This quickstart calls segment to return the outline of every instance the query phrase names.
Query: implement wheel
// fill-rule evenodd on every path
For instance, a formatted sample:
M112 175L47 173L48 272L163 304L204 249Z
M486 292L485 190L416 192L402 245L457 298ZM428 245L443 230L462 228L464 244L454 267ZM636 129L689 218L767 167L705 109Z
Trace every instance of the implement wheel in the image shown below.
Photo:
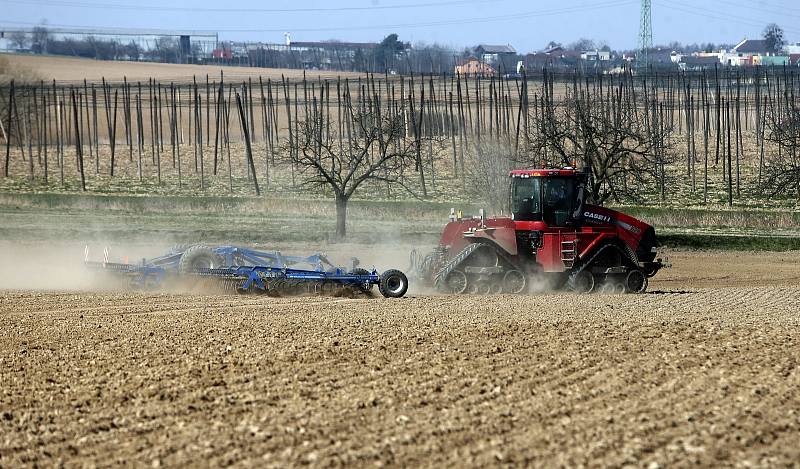
M379 291L384 297L391 298L398 298L403 296L406 292L409 286L407 277L404 273L398 270L391 269L386 271L381 274L379 284Z
M209 247L204 245L193 245L184 251L178 263L178 270L182 273L188 273L203 269L214 269L223 267L224 259Z
M354 275L364 276L365 275L369 275L372 273L367 270L363 268L355 268L351 273ZM364 292L372 290L373 284L369 282L359 283L359 286Z

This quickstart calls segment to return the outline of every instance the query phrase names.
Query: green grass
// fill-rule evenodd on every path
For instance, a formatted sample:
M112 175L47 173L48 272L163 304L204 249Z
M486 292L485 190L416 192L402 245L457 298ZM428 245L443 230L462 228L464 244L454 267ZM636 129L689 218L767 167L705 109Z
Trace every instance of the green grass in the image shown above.
M682 234L669 233L658 235L660 246L671 248L701 250L759 251L781 251L800 250L800 237L740 236L708 235L702 234Z
M731 229L800 229L800 211L783 208L771 209L713 207L703 208L661 207L622 206L616 208L623 212L657 226L692 227L712 227Z

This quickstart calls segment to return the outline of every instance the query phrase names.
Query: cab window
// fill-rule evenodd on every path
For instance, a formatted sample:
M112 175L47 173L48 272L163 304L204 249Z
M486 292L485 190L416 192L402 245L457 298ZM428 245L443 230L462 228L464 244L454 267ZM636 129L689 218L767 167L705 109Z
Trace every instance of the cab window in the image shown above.
M512 177L511 204L511 210L515 220L520 221L532 221L541 220L541 178L528 178Z
M551 178L545 178L543 186L543 208L544 220L548 225L557 226L564 226L568 224L571 219L571 212L573 211L576 197L575 192L575 182L574 178L555 177Z

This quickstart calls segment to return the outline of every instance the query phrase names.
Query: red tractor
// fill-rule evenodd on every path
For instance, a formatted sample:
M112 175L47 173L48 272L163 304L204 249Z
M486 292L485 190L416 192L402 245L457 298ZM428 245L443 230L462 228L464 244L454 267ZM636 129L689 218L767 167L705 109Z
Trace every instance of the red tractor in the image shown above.
M638 293L646 290L648 281L664 264L656 258L657 244L653 226L614 210L586 203L587 173L568 168L554 169L511 170L510 206L512 215L487 218L483 216L464 218L452 211L451 220L444 229L438 247L431 253L421 258L412 253L412 272L441 290L454 293L521 293L534 290L567 287L579 293L596 291L623 293Z

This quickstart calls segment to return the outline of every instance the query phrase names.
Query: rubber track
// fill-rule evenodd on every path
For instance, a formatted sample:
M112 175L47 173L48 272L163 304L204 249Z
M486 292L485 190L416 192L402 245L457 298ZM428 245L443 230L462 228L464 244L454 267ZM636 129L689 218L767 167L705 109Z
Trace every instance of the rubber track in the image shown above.
M467 246L449 261L435 274L434 281L434 285L437 289L440 285L455 268L470 256L474 252L484 245L481 243L472 243Z
M578 269L572 272L569 276L567 283L570 289L571 289L578 274L584 270L606 249L611 248L615 248L622 254L628 257L628 259L631 263L635 263L638 268L638 260L633 252L627 244L624 245L627 249L627 252L621 249L616 244L606 244L606 245L597 250L589 259L587 262L581 263ZM629 256L633 253L633 257Z
M484 242L473 242L473 243L465 247L458 255L453 258L436 274L435 279L434 286L438 288L441 283L456 267L468 259L470 255L481 247L485 247L489 249L493 249L498 257L498 259L504 262L509 270L517 270L522 271L510 258L507 253L492 244ZM442 275L444 272L447 268L446 274Z

